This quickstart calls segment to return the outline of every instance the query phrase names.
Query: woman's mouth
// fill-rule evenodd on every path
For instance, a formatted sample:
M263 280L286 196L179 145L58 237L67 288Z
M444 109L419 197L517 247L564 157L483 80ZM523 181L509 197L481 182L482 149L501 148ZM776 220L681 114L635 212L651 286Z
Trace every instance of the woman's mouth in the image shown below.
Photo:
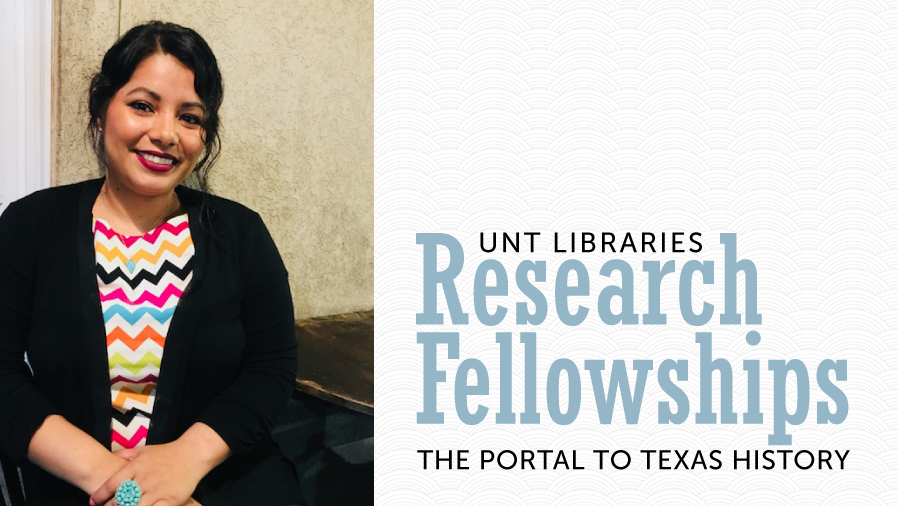
M152 153L140 151L136 151L135 153L139 161L148 169L159 172L164 172L170 170L177 164L177 159L167 156L161 156Z

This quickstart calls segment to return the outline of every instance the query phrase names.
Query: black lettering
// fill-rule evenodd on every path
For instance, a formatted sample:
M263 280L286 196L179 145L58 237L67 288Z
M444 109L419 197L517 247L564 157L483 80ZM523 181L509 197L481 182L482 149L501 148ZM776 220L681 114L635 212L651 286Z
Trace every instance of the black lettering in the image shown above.
M659 468L661 469L665 469L667 470L672 468L667 466L664 464L667 463L669 459L666 455L672 451L669 450L660 450L659 453Z
M527 462L533 471L535 468L533 464L534 452L527 450L523 450L522 454L521 465L521 469L525 470L525 465ZM526 454L528 455L526 458Z
M792 451L794 450L776 450L776 452L782 455L783 461L783 465L782 469L787 469L788 455L794 452Z
M841 465L840 469L843 470L844 468L845 459L848 455L849 454L849 450L846 451L843 456L840 453L840 451L836 450L835 453L841 463Z
M553 468L554 471L560 464L560 461L567 471L569 468L565 455L564 451L560 450L561 451L558 451L556 459Z
M534 254L534 238L536 235L540 235L540 232L523 232L524 235L529 236L530 240L530 252Z
M441 458L440 454L440 450L435 451L436 459L436 469L440 469L440 464L442 461L448 463L452 470L452 450L448 450L448 454L445 458Z
M711 460L715 461L716 465L715 466L711 466L710 469L715 470L719 470L722 466L722 462L716 456L722 452L719 450L713 450L710 455Z
M692 248L689 251L693 253L697 253L701 251L702 249L702 244L693 238L696 236L700 237L702 234L698 232L695 232L690 234L690 241L698 246L696 250Z
M654 245L655 237L653 233L644 232L642 235L642 245L641 252L644 253L646 252L645 249L649 245L651 252L656 253L655 247ZM647 236L649 236L649 241L647 240Z
M603 471L603 460L604 454L608 453L608 450L593 450L593 453L597 453L599 455L598 460L599 458L599 469Z
M503 241L503 252L507 252L506 245L509 244L513 250L517 253L519 252L519 234L517 231L515 234L515 239L514 243L512 239L505 231L503 234L504 243Z
M537 452L543 455L543 469L547 470L547 455L552 451L550 450L538 450Z
M582 252L589 253L595 250L594 238L594 234L589 232L582 232ZM590 244L590 249L586 249L586 245ZM589 235L589 239L587 238Z
M611 462L614 467L619 470L624 469L630 466L631 460L630 454L626 451L622 450L618 450L611 455ZM624 453L627 459L627 460L624 466L618 466L616 462L616 456L621 453Z
M492 451L488 450L482 450L481 453L481 469L483 470L486 463L491 463L494 459L494 455ZM486 461L485 459L487 454L491 455L490 456Z
M765 450L763 453L763 459L769 463L768 468L766 464L763 465L763 469L770 470L774 468L775 467L775 463L769 456L770 454L774 454L774 450Z
M601 253L606 253L606 247L608 246L614 254L616 251L613 243L615 240L615 234L608 232L602 232L601 237L602 238Z
M564 250L559 250L558 245L558 233L554 231L554 252L557 253L562 253L566 251Z
M822 470L822 464L825 463L828 467L829 470L833 469L830 463L831 456L831 452L827 450L818 450L819 458L819 464L818 469Z
M427 469L427 456L434 450L417 450L417 453L419 453L423 454L423 469Z
M487 253L492 252L496 249L496 232L491 234L492 238L492 246L490 249L486 249L484 245L484 234L483 231L480 235L480 246L482 251Z
M745 468L748 469L750 468L749 464L750 460L749 451L745 451L746 458L740 458L738 455L738 451L734 449L734 468L737 469L739 462L745 462Z
M704 470L708 468L703 457L703 455L702 451L697 450L699 451L696 451L694 459L690 468L692 471L697 465L699 459L699 464L702 465Z
M674 469L677 470L681 464L686 470L688 467L684 459L687 455L688 453L687 449L683 454L678 451L679 450L674 450L675 454L676 452L677 461Z
M645 454L646 458L646 469L650 470L651 466L651 455L657 451L655 450L640 450L641 453Z
M513 451L509 450L502 450L497 456L497 462L500 467L505 470L511 469L515 467L517 463L517 459L516 455ZM508 466L504 466L502 462L502 458L504 454L508 454L512 456L513 462Z
M680 253L685 251L682 249L677 248L683 243L677 237L685 234L682 232L673 232L672 243L672 252L676 253Z
M632 249L632 252L636 253L637 251L632 237L630 233L627 233L620 249L620 252L624 252L625 249L629 247Z
M795 466L802 470L806 470L812 467L815 462L815 458L811 452L807 450L802 450L796 453L794 459ZM809 463L806 467L800 466L799 459L800 455L806 453L809 457Z

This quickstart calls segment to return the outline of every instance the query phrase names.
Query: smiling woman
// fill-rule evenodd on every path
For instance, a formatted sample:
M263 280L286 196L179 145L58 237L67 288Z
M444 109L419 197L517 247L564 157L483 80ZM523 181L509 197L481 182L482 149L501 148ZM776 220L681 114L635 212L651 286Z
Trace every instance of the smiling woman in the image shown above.
M114 221L121 226L116 232L139 235L154 228L170 213L177 211L174 188L186 178L196 163L204 145L201 123L204 116L202 103L193 88L194 72L169 54L155 53L144 60L136 67L131 78L110 101L104 118L99 120L103 161L108 170L103 205L95 205L94 216ZM116 221L116 215L124 219Z
M136 27L127 33L107 52L100 71L91 82L89 129L101 167L107 170L108 181L103 190L109 204L104 208L94 207L95 216L116 220L114 215L126 217L122 232L144 232L155 227L167 213L178 212L172 206L177 197L173 190L193 171L199 172L202 190L207 191L208 172L219 153L218 114L223 94L222 80L216 60L206 42L192 30L175 25L155 22ZM153 32L168 27L165 35ZM129 206L122 205L123 200L129 200Z
M272 439L269 429L290 398L297 368L293 307L286 269L272 239L258 214L239 204L181 185L190 174L198 173L202 189L219 149L218 114L223 88L217 62L207 43L195 31L172 23L152 22L132 28L108 50L90 88L89 127L104 178L43 190L11 204L0 217L0 244L18 246L0 248L0 301L0 451L22 466L28 504L217 505L283 506L301 501L296 473ZM27 350L31 371L21 359Z

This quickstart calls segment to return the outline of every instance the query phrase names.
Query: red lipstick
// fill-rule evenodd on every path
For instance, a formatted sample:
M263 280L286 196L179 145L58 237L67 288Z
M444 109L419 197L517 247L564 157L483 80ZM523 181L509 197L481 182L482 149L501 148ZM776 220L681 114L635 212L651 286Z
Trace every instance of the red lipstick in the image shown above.
M156 172L166 172L174 168L177 163L176 159L170 155L162 153L150 152L144 152L136 151L135 153L139 161L147 168ZM144 153L158 157L172 160L174 162L170 164L163 164L154 162L149 160L142 155Z

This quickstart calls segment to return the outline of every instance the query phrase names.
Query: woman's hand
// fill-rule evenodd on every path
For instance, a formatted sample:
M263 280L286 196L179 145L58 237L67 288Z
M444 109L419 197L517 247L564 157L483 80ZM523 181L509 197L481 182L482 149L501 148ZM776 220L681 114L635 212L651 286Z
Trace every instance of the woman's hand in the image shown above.
M115 506L113 498L118 487L124 480L133 480L141 487L142 495L140 506L167 506L198 505L190 496L200 481L208 471L200 462L196 462L195 454L184 442L176 441L165 444L144 446L116 452L115 455L129 461L123 468L109 478L91 497L91 505Z

